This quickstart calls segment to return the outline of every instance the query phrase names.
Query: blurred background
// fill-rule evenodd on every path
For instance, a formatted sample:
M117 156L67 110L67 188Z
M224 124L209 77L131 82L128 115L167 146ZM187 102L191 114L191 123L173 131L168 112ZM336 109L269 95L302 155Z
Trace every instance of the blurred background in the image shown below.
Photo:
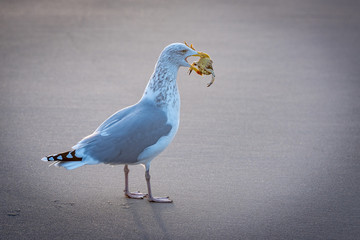
M360 144L360 5L359 1L262 0L220 1L120 1L72 0L50 1L21 0L17 1L0 1L0 187L0 239L295 239L357 239L360 234L359 150ZM182 101L180 126L177 136L168 149L152 162L151 174L154 194L160 196L169 195L174 204L151 204L146 201L127 199L123 196L124 178L122 166L86 166L72 171L51 167L39 160L46 155L68 150L78 141L95 130L99 124L116 111L140 100L161 50L170 43L184 41L193 44L197 50L207 52L214 61L215 83L207 89L211 76L188 75L185 68L179 69L178 82ZM130 185L132 190L147 191L142 166L131 166Z

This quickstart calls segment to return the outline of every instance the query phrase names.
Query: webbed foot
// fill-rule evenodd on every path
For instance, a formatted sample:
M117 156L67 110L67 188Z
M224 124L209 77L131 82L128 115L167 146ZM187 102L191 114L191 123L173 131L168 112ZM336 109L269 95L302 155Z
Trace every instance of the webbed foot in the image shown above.
M151 197L147 196L149 202L164 203L171 203L174 202L170 199L168 198L170 197Z
M137 192L132 192L126 191L124 190L126 198L127 197L133 199L142 199L148 195L143 193Z

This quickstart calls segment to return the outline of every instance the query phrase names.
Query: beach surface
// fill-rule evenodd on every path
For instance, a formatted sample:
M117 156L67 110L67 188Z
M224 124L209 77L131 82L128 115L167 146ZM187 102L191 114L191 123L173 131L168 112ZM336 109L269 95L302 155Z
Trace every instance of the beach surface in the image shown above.
M360 1L265 0L247 1L115 1L76 0L72 1L0 1L0 154L0 239L7 239L357 239L360 235L360 66ZM173 204L157 204L125 198L123 166L96 165L82 167L71 171L50 166L39 160L46 155L66 151L97 128L104 120L116 111L137 102L142 95L160 52L171 42L193 43L196 49L207 53L213 58L216 81L207 89L211 76L187 75L187 68L180 68L177 80L181 96L181 121L179 130L173 142L151 165L152 188L154 196L171 196ZM130 165L130 190L146 192L144 167Z

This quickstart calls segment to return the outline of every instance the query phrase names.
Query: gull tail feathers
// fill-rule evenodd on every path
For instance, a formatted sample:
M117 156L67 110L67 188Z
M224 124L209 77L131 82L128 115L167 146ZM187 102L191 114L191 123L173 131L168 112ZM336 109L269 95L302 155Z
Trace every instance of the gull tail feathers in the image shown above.
M49 166L55 164L55 166L63 167L69 170L71 170L82 166L86 164L81 160L84 160L80 157L76 156L76 150L71 150L73 151L69 151L57 154L50 155L41 159L43 161L51 161L55 162Z

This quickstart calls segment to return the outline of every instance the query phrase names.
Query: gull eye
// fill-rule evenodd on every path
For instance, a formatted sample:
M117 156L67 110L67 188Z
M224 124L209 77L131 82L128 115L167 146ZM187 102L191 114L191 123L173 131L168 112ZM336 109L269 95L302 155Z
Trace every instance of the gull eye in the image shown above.
M186 48L185 50L181 50L181 53L186 53L187 52Z

